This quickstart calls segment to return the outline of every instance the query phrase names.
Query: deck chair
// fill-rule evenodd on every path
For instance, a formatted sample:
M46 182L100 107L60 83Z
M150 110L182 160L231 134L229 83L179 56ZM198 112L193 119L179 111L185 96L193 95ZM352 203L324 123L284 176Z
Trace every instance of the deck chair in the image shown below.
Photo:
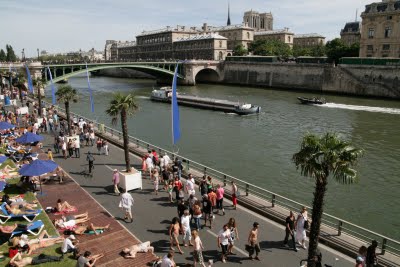
M15 215L8 212L5 206L6 204L7 203L3 203L0 207L0 209L3 214L0 214L0 223L3 224L7 222L9 220L13 218L23 218L29 222L32 222L42 211L42 209L35 210L34 209L35 213L29 214L17 214Z
M27 229L23 231L15 231L11 233L11 235L10 240L13 236L20 235L26 233L33 234L31 235L37 236L39 235L44 227L44 223L40 220L27 224Z

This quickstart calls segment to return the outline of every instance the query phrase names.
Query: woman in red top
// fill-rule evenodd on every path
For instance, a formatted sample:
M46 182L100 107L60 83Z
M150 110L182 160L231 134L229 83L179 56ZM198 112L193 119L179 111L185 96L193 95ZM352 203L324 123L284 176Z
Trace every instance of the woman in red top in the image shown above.
M174 188L176 195L176 199L177 201L181 199L180 194L179 194L182 189L183 189L183 185L178 176L176 176L174 182Z

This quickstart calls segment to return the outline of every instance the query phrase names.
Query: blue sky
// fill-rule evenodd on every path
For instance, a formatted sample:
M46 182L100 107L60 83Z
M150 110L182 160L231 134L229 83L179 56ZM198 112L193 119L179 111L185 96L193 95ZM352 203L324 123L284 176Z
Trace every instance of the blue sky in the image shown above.
M175 25L200 26L206 21L209 25L218 26L225 25L227 18L227 6L228 0L203 0L199 1L185 0L150 0L146 1L128 0L39 0L0 0L0 48L4 49L7 43L12 45L19 57L23 47L27 56L35 56L37 48L53 53L60 52L95 49L102 50L107 39L122 40L134 40L135 36L145 30L153 30ZM326 36L328 40L340 36L340 30L347 21L354 21L357 8L359 15L372 0L305 0L301 1L287 0L230 0L232 25L242 23L244 12L251 9L261 12L272 12L274 17L274 29L289 27L293 33L318 33Z

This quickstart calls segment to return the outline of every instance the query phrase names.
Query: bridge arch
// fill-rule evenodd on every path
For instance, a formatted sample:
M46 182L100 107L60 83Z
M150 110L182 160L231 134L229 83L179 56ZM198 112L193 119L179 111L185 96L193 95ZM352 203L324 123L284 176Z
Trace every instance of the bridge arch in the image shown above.
M220 76L217 70L216 70L212 68L204 68L197 72L195 76L195 83L206 83L210 82L212 83L220 81Z

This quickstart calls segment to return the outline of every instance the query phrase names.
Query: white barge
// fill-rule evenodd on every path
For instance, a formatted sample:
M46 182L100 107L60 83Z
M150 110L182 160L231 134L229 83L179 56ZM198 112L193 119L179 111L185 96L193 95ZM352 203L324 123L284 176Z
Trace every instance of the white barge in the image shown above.
M261 109L260 107L255 105L243 103L233 102L232 101L215 99L188 95L182 95L177 93L177 100L179 105L199 108L225 112L228 113L235 113L239 115L244 115L255 114L260 113ZM161 87L160 89L156 89L152 91L151 96L151 100L161 102L171 103L172 93L172 87Z

